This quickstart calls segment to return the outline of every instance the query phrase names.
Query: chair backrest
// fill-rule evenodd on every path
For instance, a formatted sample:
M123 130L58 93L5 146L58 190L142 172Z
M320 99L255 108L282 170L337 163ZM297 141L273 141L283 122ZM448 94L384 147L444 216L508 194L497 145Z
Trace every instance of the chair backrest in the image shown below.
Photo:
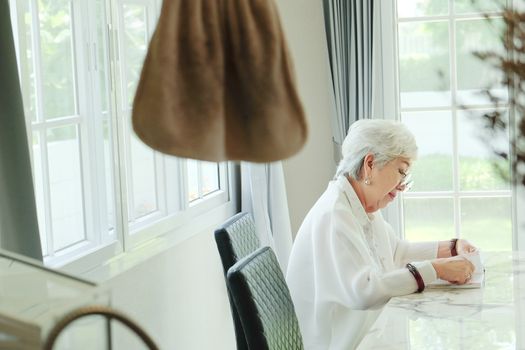
M231 218L215 231L215 238L222 263L225 276L228 270L239 260L250 254L259 248L260 244L255 229L255 224L252 218L251 214L241 212ZM238 350L248 350L244 332L236 308L229 291L228 292L233 321L235 330L237 347Z
M228 271L227 278L228 286L240 317L248 345L250 350L297 350L304 349L301 335L295 311L288 288L276 257L270 247L263 247L238 262Z

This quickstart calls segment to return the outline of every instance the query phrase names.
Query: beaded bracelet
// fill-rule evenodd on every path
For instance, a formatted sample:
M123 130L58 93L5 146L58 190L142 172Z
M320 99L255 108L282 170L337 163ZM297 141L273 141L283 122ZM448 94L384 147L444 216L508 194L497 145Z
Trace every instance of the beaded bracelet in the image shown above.
M415 279L417 283L418 287L417 292L420 293L424 291L425 287L424 281L423 281L422 277L416 267L410 263L407 263L406 265L407 269L411 272Z

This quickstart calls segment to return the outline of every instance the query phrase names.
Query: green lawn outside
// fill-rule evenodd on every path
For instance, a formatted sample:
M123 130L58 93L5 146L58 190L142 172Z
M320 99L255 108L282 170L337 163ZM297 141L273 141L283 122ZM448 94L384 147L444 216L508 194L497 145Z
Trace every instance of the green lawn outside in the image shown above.
M488 159L472 157L460 157L459 171L460 183L460 190L465 191L496 190L509 189L509 184L501 175L509 177L509 166L508 162L502 159ZM414 164L412 171L414 183L412 191L452 191L452 156L444 154L431 154L421 156Z
M462 227L461 237L467 239L484 251L508 251L512 250L512 235L510 217L509 220L485 219L474 222L470 222ZM420 241L447 240L455 236L453 228L450 225L437 222L429 222L427 223L409 223L405 230L405 237L409 240Z

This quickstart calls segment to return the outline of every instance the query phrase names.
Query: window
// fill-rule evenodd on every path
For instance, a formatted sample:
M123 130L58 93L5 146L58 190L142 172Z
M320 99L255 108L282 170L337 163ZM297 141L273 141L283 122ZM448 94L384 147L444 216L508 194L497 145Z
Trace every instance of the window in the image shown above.
M472 55L472 51L502 50L500 39L503 24L498 8L502 1L477 1L473 4L470 0L423 0L413 1L397 0L397 13L395 17L397 32L397 46L396 65L398 89L397 103L401 119L415 134L420 151L419 158L412 170L415 181L412 191L403 195L402 211L405 236L412 240L443 240L455 237L470 239L484 250L509 250L513 249L512 191L508 183L501 179L499 172L509 175L510 167L508 162L496 159L486 143L480 138L483 129L479 116L492 108L490 100L481 92L487 88L502 97L507 98L507 89L496 84L502 79L498 73ZM507 138L502 140L493 140L497 147L508 150L509 142ZM490 19L484 18L484 13L488 14Z
M231 202L229 189L233 174L229 165L182 159L161 154L144 145L133 133L131 123L131 107L144 56L157 21L160 0L102 0L86 1L64 0L11 0L11 10L30 145L41 239L45 262L52 265L61 264L93 251L110 247L112 253L133 247L147 239L175 229L192 218Z

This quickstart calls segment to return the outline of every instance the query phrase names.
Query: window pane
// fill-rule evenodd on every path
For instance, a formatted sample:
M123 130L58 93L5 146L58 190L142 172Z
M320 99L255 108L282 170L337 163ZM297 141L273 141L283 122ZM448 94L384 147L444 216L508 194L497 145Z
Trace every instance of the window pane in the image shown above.
M512 250L512 234L511 211L511 202L510 198L465 198L461 200L461 237L469 240L478 247L485 251L508 251Z
M405 222L405 235L406 239L416 241L439 240L447 240L454 236L454 222L453 203L452 199L444 198L431 199L405 198L403 202L403 207Z
M409 17L427 16L438 15L444 15L448 14L448 1L440 0L398 0L397 2L398 18Z
M55 251L68 246L74 243L84 240L85 236L83 205L83 195L78 131L76 126L70 126L49 129L47 133L47 144L51 209L54 244Z
M502 6L506 4L506 0L455 0L454 4L455 12L459 14L468 13L479 13L481 14L489 12L501 11Z
M205 162L201 162L202 170L202 194L205 195L213 192L219 190L219 180L218 163Z
M191 159L187 159L187 173L188 179L187 177L188 185L188 201L190 202L199 198L199 172L198 165L199 165L197 161Z
M132 217L137 218L141 217L149 213L156 211L158 207L157 203L156 188L156 168L154 151L148 147L132 133L131 140L131 158L133 198L134 198L134 205Z
M125 66L127 101L131 107L141 70L143 61L145 55L148 42L147 29L147 22L146 18L147 11L145 7L139 5L123 4L124 16L124 26L125 30L124 37Z
M505 87L501 86L502 74L493 68L490 63L484 62L472 54L475 52L496 52L500 53L503 51L502 44L499 37L502 32L503 24L502 19L494 19L490 21L483 19L476 19L474 20L458 20L456 23L456 49L457 71L458 103L463 104L490 104L490 100L485 95L481 93L484 89L490 88L498 96L506 99L508 95Z
M444 21L437 22L399 23L399 62L401 101L401 107L407 107L449 106L451 103L449 71L449 35L448 22Z
M45 216L45 212L44 189L43 184L42 161L42 154L40 138L38 134L34 132L33 137L32 151L33 167L33 173L35 197L40 237L43 255L45 256L49 254L47 247L47 234Z
M74 79L72 39L70 4L70 0L38 0L39 10L40 34L42 57L42 67L43 101L44 115L46 119L75 115L75 84Z
M412 132L415 136L418 147L419 155L412 169L414 184L411 191L452 191L453 168L452 145L452 120L450 111L438 111L436 112L414 112L402 114L402 120Z
M481 116L484 111L469 112L458 112L457 118L458 124L458 133L460 136L458 142L458 147L460 166L459 173L461 190L494 190L509 189L509 184L501 178L501 173L509 177L510 167L508 162L494 155L486 141L481 139L482 134L485 130ZM491 139L491 143L501 151L509 152L509 143L508 138Z

